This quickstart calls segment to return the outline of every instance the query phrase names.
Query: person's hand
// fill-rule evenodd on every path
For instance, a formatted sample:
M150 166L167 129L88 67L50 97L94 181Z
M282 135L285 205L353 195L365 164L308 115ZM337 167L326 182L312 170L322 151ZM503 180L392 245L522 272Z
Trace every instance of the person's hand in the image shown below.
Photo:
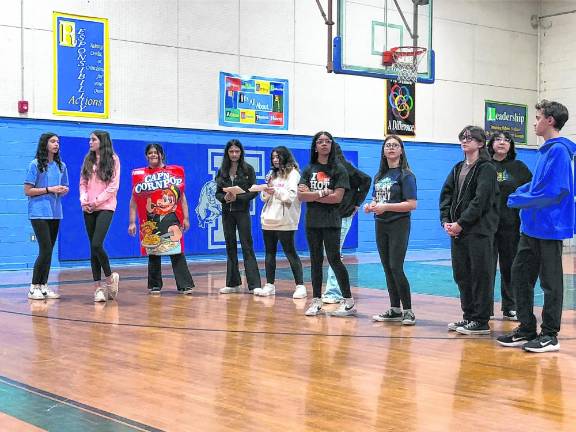
M66 186L56 185L58 186L54 186L48 187L48 189L49 193L62 194L67 193L68 189Z
M324 196L326 196L330 195L334 193L334 190L327 188L324 190L326 191Z
M310 190L308 186L304 184L299 184L298 187L298 191L301 192L309 192Z
M188 231L190 227L190 225L189 218L184 218L183 220L182 227L184 232Z
M136 235L136 224L133 222L129 224L128 229L128 234L133 237Z
M224 198L227 203L228 203L232 202L236 200L236 195L230 192L227 192Z
M270 195L274 195L275 191L275 188L271 186L267 186L263 191L267 194Z
M387 204L385 203L378 203L373 206L373 210L372 210L376 215L380 215L386 212Z
M88 203L86 203L82 205L82 208L83 212L90 213L94 212L93 211L92 206Z
M462 231L462 227L456 222L451 224L450 223L449 231L449 235L451 235L453 237L458 237L459 235Z

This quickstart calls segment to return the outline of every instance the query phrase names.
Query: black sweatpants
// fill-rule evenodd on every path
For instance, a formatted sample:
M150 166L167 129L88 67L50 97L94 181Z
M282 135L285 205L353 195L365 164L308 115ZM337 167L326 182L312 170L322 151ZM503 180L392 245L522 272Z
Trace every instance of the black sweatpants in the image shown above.
M537 320L533 313L534 301L534 288L537 278L540 277L540 284L544 293L544 303L542 313L541 331L543 335L556 336L560 329L563 301L563 289L562 240L542 240L521 234L517 253L512 268L512 281L513 289L516 299L517 315L521 325L522 333L532 334L537 332Z
M94 281L101 281L101 269L108 278L112 273L109 262L109 259L103 244L114 214L112 210L101 210L90 213L84 212L84 219L87 232L90 243L91 261L92 272Z
M236 231L238 231L242 250L245 272L249 290L256 288L261 287L261 281L257 263L253 247L253 242L251 232L251 218L248 210L242 211L229 211L223 210L222 217L226 247L227 259L227 265L226 286L231 287L242 285L242 280L239 271L237 249L237 240Z
M311 270L311 275L314 298L321 298L323 278L323 272L324 248L326 251L327 257L329 265L333 270L344 298L351 298L351 293L348 272L341 260L340 251L340 227L334 228L306 228L306 234L310 252Z
M177 289L180 291L194 287L193 279L188 268L186 259L184 253L169 255L176 282ZM148 289L163 287L161 261L161 256L157 255L148 255Z
M289 261L296 285L303 285L303 271L301 261L295 247L294 241L295 231L263 230L263 235L265 246L265 266L267 283L274 284L275 280L277 245L279 240L285 255Z
M55 243L57 239L60 221L59 219L30 219L38 243L39 253L34 265L32 280L32 284L37 285L42 285L47 283L50 271L52 254Z
M453 277L459 288L463 320L476 321L486 324L490 318L493 287L493 236L489 236L474 234L469 234L456 238L451 238L451 250L453 273Z
M516 310L514 296L511 284L511 271L513 262L517 251L520 235L519 226L514 225L512 226L500 226L494 237L494 246L493 251L494 255L493 274L496 275L496 268L498 261L500 269L501 293L502 300L501 311L507 311ZM493 303L492 305L492 313L493 311Z
M375 221L376 241L381 261L384 269L390 301L392 307L400 307L402 303L403 309L411 309L411 297L410 286L404 272L404 261L408 246L411 224L410 217L405 217L389 222Z

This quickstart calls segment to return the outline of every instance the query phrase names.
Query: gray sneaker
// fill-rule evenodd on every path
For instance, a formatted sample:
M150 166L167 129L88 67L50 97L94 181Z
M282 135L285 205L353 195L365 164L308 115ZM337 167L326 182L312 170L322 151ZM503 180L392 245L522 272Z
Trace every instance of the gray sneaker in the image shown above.
M343 299L340 303L339 308L329 314L332 316L339 317L343 317L352 316L356 314L355 303L353 298Z
M119 288L119 274L115 272L113 272L111 276L112 281L109 285L107 284L106 286L108 298L110 300L114 300L117 296Z
M306 316L315 316L319 315L322 311L322 302L321 298L313 298L312 302L308 308L305 313Z
M416 324L416 320L415 315L411 310L406 310L408 311L403 311L402 324L408 326L412 326Z
M44 285L40 285L40 289L45 299L59 299L60 295L52 290L47 284L42 284Z
M390 309L381 314L371 316L373 320L379 322L401 322L403 319L403 313L401 312L397 312L392 309Z
M449 323L448 326L447 325L449 331L457 331L457 328L462 327L468 324L471 321L466 320L462 319L464 320Z

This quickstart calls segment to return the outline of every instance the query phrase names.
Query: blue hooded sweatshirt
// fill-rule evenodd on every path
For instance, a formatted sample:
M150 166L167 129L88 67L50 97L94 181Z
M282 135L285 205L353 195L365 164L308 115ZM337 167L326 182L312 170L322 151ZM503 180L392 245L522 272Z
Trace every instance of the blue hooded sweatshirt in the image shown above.
M573 156L576 151L576 144L565 137L557 137L546 141L539 150L539 155L532 181L520 187L508 197L508 206L512 208L520 208L521 232L531 237L540 239L561 240L573 237L575 220L574 183L572 168L572 162Z

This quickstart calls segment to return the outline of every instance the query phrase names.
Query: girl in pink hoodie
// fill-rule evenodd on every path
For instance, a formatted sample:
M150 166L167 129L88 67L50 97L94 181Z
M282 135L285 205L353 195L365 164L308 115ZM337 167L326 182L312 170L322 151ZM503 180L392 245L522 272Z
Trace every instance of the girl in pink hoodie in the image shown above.
M89 143L90 149L84 159L80 179L80 201L83 212L85 224L91 248L91 266L95 287L94 302L105 302L116 298L118 292L119 274L111 271L109 260L103 244L117 204L117 195L120 177L120 161L115 152L108 132L98 130L91 133ZM105 284L101 282L101 273L103 269L105 277Z

